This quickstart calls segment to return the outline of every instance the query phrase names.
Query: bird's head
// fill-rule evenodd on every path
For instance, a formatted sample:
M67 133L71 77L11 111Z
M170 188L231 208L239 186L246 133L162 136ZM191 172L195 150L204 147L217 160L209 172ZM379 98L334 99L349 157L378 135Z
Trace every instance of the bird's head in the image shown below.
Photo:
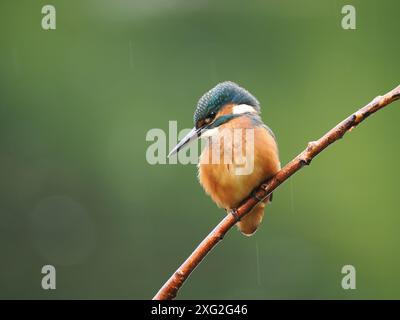
M235 83L228 81L219 84L207 92L199 99L194 115L194 127L171 151L169 155L170 156L177 152L190 142L194 141L203 136L209 136L223 124L246 113L260 114L259 102L255 97L246 90Z

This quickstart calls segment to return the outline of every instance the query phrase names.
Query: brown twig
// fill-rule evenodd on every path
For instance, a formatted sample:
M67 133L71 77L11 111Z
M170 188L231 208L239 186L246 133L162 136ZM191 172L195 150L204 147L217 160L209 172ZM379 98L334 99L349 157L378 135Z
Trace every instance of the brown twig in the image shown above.
M367 105L357 111L341 122L318 140L309 142L307 148L278 172L278 173L269 180L260 185L256 192L256 197L252 196L246 199L240 207L235 210L234 214L228 214L200 244L187 259L175 272L152 299L156 300L167 300L175 298L178 291L190 274L203 259L224 236L227 232L238 220L244 216L259 202L254 198L264 199L281 184L305 165L309 165L312 160L316 156L331 144L343 137L345 133L349 131L355 127L369 116L389 104L400 98L400 85L385 95L377 97Z

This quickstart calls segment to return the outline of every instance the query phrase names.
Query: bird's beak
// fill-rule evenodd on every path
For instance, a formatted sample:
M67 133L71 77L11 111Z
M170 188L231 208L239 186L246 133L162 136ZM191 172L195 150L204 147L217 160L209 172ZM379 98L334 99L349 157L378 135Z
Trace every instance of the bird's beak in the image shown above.
M184 138L180 140L176 146L171 150L168 156L169 157L178 152L186 145L198 139L201 135L205 128L204 127L198 128L194 127Z

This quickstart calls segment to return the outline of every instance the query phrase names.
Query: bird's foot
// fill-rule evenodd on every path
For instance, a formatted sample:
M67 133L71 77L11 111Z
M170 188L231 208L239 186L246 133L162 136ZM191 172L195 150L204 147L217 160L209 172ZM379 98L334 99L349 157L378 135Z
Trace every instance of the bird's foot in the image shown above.
M272 202L273 197L273 193L269 193L271 194L268 196L260 197L258 194L260 188L265 190L266 189L266 185L265 183L260 186L262 187L257 187L251 191L250 196L258 202L261 202L266 200L266 199Z
M238 211L235 207L234 209L228 210L226 211L233 216L236 222L240 221L240 218L238 214Z
M258 202L260 202L264 200L266 198L262 198L258 196L258 188L257 188L253 190L250 195Z

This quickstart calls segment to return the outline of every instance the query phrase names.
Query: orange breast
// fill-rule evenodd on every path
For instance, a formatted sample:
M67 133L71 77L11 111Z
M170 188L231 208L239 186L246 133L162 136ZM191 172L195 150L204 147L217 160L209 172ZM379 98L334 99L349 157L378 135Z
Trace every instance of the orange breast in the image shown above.
M219 132L231 132L229 140L229 133L218 135L217 140L219 144L208 143L200 156L199 171L199 179L201 184L206 191L217 205L226 209L231 209L237 207L244 198L249 195L254 188L267 178L272 176L280 169L280 165L277 146L274 139L265 128L259 127L253 127L251 121L248 117L243 116L232 120L221 126ZM243 129L252 129L254 140L254 152L248 152L252 150L250 146L252 135ZM231 155L226 162L226 153ZM217 158L219 157L219 163L215 163ZM245 173L247 174L238 174L238 172ZM243 158L237 156L242 154ZM241 138L241 143L237 141ZM219 149L219 154L215 148ZM247 169L252 167L252 171ZM246 153L246 145L248 149ZM232 161L228 161L230 157Z

